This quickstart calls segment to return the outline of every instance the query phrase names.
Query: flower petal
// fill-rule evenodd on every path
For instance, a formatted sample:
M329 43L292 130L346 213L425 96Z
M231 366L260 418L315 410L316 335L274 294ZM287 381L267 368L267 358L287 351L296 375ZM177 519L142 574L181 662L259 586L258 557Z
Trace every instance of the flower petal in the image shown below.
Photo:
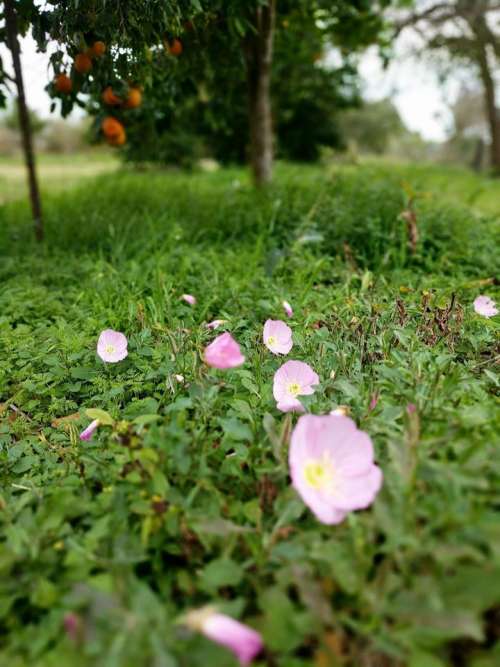
M382 484L382 472L373 462L373 446L371 440L367 434L357 429L356 424L347 416L330 414L325 416L304 415L300 417L292 434L289 455L290 472L293 485L303 500L322 522L333 523L342 520L341 515L353 510L365 508L372 503Z
M89 441L92 437L96 429L98 428L99 424L99 420L95 419L81 432L79 436L80 440L85 441Z
M492 317L498 314L498 309L495 302L489 297L484 295L480 295L475 299L473 304L475 312L485 317Z
M236 367L241 365L245 362L245 358L242 354L239 345L230 334L227 332L220 335L210 344L205 348L204 355L205 362L212 367L220 369L227 369Z
M196 297L190 294L185 294L181 295L181 299L182 299L187 303L192 306L196 305L197 301Z
M127 357L128 353L127 347L128 343L126 336L123 333L109 329L108 329L101 332L97 345L97 353L100 358L107 363L115 363L122 360Z
M215 642L229 649L238 658L240 665L244 666L249 665L256 656L263 648L263 642L260 634L251 628L223 614L215 612L207 617L202 626L202 630L203 634Z

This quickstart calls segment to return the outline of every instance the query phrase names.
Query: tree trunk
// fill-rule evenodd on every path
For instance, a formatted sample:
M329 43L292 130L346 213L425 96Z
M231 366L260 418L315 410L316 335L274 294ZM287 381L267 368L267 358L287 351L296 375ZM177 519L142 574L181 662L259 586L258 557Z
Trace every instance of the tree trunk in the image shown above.
M484 158L484 141L481 136L477 141L475 150L473 158L470 165L473 170L477 172L480 172L483 166Z
M20 48L18 38L18 26L14 0L4 0L5 20L7 35L7 43L11 52L18 95L17 105L25 159L28 175L28 179L35 234L37 240L42 242L44 234L40 196L36 172L31 128L29 115L26 102L20 56Z
M482 43L478 43L478 62L480 70L481 79L483 84L484 92L485 110L490 132L491 144L491 158L490 163L493 170L500 175L500 113L496 105L495 90L495 85L488 61L486 46Z
M262 186L270 182L272 177L273 157L273 140L271 98L271 78L273 39L276 5L276 0L269 0L268 5L258 7L255 11L254 20L255 31L247 35L244 41L244 50L247 71L250 143L250 160L254 181L257 186Z

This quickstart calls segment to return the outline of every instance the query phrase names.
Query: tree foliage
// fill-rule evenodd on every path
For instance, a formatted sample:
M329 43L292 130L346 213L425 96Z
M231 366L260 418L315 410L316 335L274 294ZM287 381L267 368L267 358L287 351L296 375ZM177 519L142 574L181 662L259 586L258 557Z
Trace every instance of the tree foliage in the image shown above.
M148 127L158 133L158 124L171 131L175 114L181 114L181 125L191 113L196 113L196 103L186 113L181 110L187 97L179 91L196 84L199 99L203 103L203 91L193 76L205 73L201 78L218 88L218 96L238 102L234 115L238 132L234 132L233 117L220 108L215 126L221 131L220 118L228 124L222 131L232 149L241 155L246 150L241 140L234 143L234 137L247 136L247 132L238 130L244 123L249 126L251 164L256 184L262 184L270 180L272 171L273 143L271 100L272 56L276 15L276 0L176 0L168 3L157 0L125 0L111 5L107 0L51 0L41 5L32 0L15 4L16 32L23 36L30 28L41 52L52 39L60 46L50 59L54 79L47 87L64 117L76 106L86 107L90 97L90 109L95 117L95 130L101 130L110 145L123 146L127 141L127 125L131 130L131 138L138 137L134 148L144 148L144 131L133 122L142 99L142 90L158 89L154 65L161 66L162 50L170 55L159 105L149 104L151 115L146 120ZM283 155L310 159L315 158L320 142L337 142L336 129L327 113L329 106L341 106L346 94L339 95L339 82L350 66L349 53L376 41L384 42L384 9L398 0L317 0L283 1L279 5L280 16L291 14L302 21L302 41L294 58L283 58L275 72L276 99L281 89L274 127L285 137ZM301 47L312 34L313 46L322 52L327 45L337 46L346 59L346 69L337 81L325 72L309 67L307 78L302 75L302 57L310 53ZM166 153L177 151L183 156L186 152L182 127L180 132L164 140ZM111 110L100 100L106 88L123 100ZM183 57L188 81L176 80L173 59ZM314 135L310 147L304 142L303 117L309 119ZM132 107L126 102L131 88L140 101ZM9 79L1 67L0 88L3 92ZM201 123L213 127L214 110L209 109L208 118ZM185 49L182 42L197 39L197 48ZM248 106L244 114L241 102L245 97L246 86ZM3 8L13 4L4 0ZM175 103L180 93L182 104Z
M235 135L246 136L246 87L242 40L254 29L251 11L262 2L237 0L179 0L175 2L124 0L111 6L106 0L64 0L40 5L33 0L27 0L18 6L20 34L25 34L31 29L40 50L45 50L49 41L55 40L60 46L50 59L54 77L64 72L73 80L71 93L58 91L54 81L47 86L56 106L66 116L76 104L85 108L91 96L90 110L99 120L109 111L100 102L102 92L107 85L123 95L130 83L144 87L150 100L145 107L139 124L131 132L132 139L148 125L167 131L174 126L179 129L179 138L184 134L179 115L185 119L204 110L199 123L202 137L213 131L210 143L221 144L220 153L242 158L247 140L234 142ZM338 46L347 59L352 52L381 38L384 27L383 9L391 4L390 0L375 2L360 0L354 2L318 0L301 2L282 1L279 5L274 76L275 124L278 134L286 138L281 147L282 155L313 157L318 142L334 140L336 130L324 114L328 107L342 106L343 100L339 91L352 72L352 64L334 73L312 65L311 54L322 53L328 44ZM90 50L96 39L105 43L107 52L101 57L92 59L92 68L87 74L75 70L75 57ZM310 117L310 127L316 129L317 141L313 138L310 153L300 143L297 133L305 116ZM168 44L175 38L179 38L184 48L181 57L175 58L168 53ZM175 146L177 140L173 137L165 141ZM228 109L234 109L234 116L228 115Z
M204 154L212 155L222 162L244 162L248 154L247 82L240 44L228 41L223 48L211 48L221 27L208 25L203 29L192 30L183 37L185 57L172 58L166 50L158 50L153 58L150 83L145 91L143 106L130 121L129 141L125 150L127 158L137 161L188 163ZM327 44L321 29L315 25L314 16L302 11L284 9L278 12L274 52L272 81L273 121L276 138L276 150L279 157L297 160L314 160L321 145L339 145L340 139L336 117L337 111L358 101L357 81L354 63L347 61L336 67L325 65ZM95 100L94 112L100 114L101 107L98 96Z
M356 147L365 152L381 155L386 152L391 140L407 132L396 107L388 98L378 101L364 104L362 108L349 110L343 114L340 120L340 126L343 134L355 143Z
M252 27L249 11L242 9L240 15L235 14L235 3L219 2L201 17L184 24L181 36L183 51L181 57L172 57L167 49L158 48L151 52L151 76L146 80L145 104L130 122L129 140L125 150L127 159L186 164L207 151L221 161L244 161L249 154L248 119L248 83L243 44ZM273 104L273 122L278 156L289 159L314 160L322 144L337 146L341 143L336 116L338 110L357 102L356 51L377 40L387 46L382 8L390 3L356 2L283 2L277 5L271 92ZM335 67L325 66L325 55L333 46L341 56L342 64ZM100 114L99 91L96 91L94 113Z

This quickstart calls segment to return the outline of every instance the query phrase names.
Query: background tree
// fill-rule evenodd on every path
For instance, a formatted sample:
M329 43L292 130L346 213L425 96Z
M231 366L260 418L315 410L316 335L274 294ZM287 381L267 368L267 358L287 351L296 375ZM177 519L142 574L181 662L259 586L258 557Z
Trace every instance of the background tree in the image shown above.
M129 124L128 133L129 140L124 148L126 158L136 162L158 162L188 165L201 156L211 156L223 163L243 163L251 156L248 126L247 80L243 54L236 42L231 49L210 48L216 41L216 29L209 25L202 29L197 27L183 36L184 51L182 57L172 57L167 48L156 50L152 59L152 77L144 93L144 102ZM309 161L317 159L321 145L338 147L342 144L337 118L339 110L360 103L355 63L349 61L335 67L326 65L327 47L324 42L322 31L311 13L289 9L281 2L278 7L271 86L273 140L276 154L283 159ZM99 115L102 104L98 96L94 101L94 112Z
M355 145L357 149L370 154L379 155L386 153L390 142L407 131L395 106L388 98L376 102L366 103L360 108L347 111L340 117L340 124L343 135L347 136Z
M274 34L276 26L276 3L272 0L267 3L259 3L252 7L245 3L248 13L242 43L245 58L249 101L249 116L251 165L256 184L267 183L271 177L273 140L272 131L271 81L272 75ZM286 15L292 11L302 18L304 27L314 26L318 52L322 52L328 45L338 46L346 56L380 39L385 25L384 21L383 10L391 4L391 0L379 0L375 2L368 0L307 0L293 1L282 0L279 5L279 11ZM235 3L225 3L228 10ZM286 27L281 23L278 28Z
M482 83L484 105L489 127L491 153L490 162L494 171L500 173L500 112L496 97L494 72L500 63L500 2L496 0L420 0L414 10L401 15L397 22L397 32L410 28L417 31L427 49L446 55L458 64L473 65Z
M157 50L153 53L152 81L144 96L146 101L136 120L138 127L129 138L126 154L129 159L146 160L155 152L161 161L188 162L208 149L221 161L249 159L256 184L270 181L273 151L289 159L316 159L320 144L338 145L341 141L335 119L337 111L357 101L356 51L382 38L385 25L382 10L390 2L287 2L283 0L278 5L261 3L255 12L249 11L247 2L237 13L237 2L211 3L212 9L188 24L182 36L183 52L172 57L168 43L164 52ZM333 46L342 51L343 65L335 68L324 66L324 57Z
M22 79L18 35L25 35L30 29L40 50L44 51L50 39L56 41L60 48L50 58L55 75L48 92L59 98L62 115L67 115L75 105L86 106L84 95L91 95L94 100L106 90L118 100L113 109L103 107L95 120L111 145L124 145L127 139L126 124L142 102L141 88L151 80L151 64L162 44L173 57L184 57L182 40L187 33L200 31L213 37L206 50L193 54L195 62L201 57L222 66L221 73L229 63L244 70L248 95L248 122L250 141L250 159L256 184L261 185L270 181L272 171L273 139L271 84L276 17L276 0L180 0L164 3L141 0L122 0L112 6L105 0L68 0L40 5L33 0L16 3L12 0L5 0L0 6L5 24L0 35L8 42L13 59L25 156L29 175L31 197L37 237L42 238L41 208L35 169L31 132ZM384 29L383 9L390 5L392 0L333 0L302 0L298 3L282 0L283 12L300 11L306 26L313 26L318 35L318 52L330 44L338 46L346 55L379 39ZM3 67L0 72L0 88L4 89L9 79Z
M489 129L485 114L481 112L483 104L483 93L479 85L474 86L463 86L454 102L450 107L453 118L453 125L450 136L442 147L442 157L445 161L469 164L474 170L479 171L484 167L487 161L486 148L489 142Z
M168 31L180 31L183 19L202 9L198 0L180 0L176 2L162 3L132 0L122 0L114 5L112 11L107 0L68 0L40 5L33 0L18 1L4 0L0 5L0 39L6 43L11 52L14 74L12 78L0 65L0 106L5 106L8 90L15 86L18 99L19 121L30 189L30 196L37 239L42 241L43 229L40 196L36 174L32 135L21 67L19 38L31 31L40 51L44 51L50 40L56 40L61 47L51 58L55 78L49 89L61 98L61 113L66 116L76 104L86 106L79 93L91 93L95 86L100 87L111 78L118 77L124 81L144 77L148 67L147 46L159 43ZM99 49L93 50L98 43Z
M13 79L7 74L2 66L0 72L0 90L10 83L15 85L17 96L17 108L28 178L31 205L34 223L35 235L38 241L43 240L43 227L41 201L37 177L31 126L29 113L26 100L21 64L19 40L19 35L24 35L36 15L36 9L33 2L27 1L20 6L12 0L5 0L3 4L3 12L1 16L4 22L0 35L7 45L11 53L14 73ZM0 105L5 105L7 97L3 89L0 98Z

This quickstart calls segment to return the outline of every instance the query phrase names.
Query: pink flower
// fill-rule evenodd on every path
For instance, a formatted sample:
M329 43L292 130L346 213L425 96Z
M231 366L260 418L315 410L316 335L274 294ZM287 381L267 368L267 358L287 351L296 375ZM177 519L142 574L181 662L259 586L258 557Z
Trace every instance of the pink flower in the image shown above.
M484 295L480 295L474 300L473 305L475 312L485 317L492 317L498 314L498 309L495 302L489 297Z
M406 408L407 413L410 415L416 413L417 409L416 405L412 403L409 403Z
M191 628L201 633L214 642L229 649L236 657L242 667L247 667L263 648L263 642L260 634L248 626L241 623L228 616L222 614L211 608L204 608L187 613L185 623Z
M282 303L284 309L286 314L288 317L292 317L293 315L293 310L289 302L285 300Z
M226 369L236 367L241 365L245 362L245 357L241 353L239 345L230 334L227 332L220 335L210 344L205 348L204 357L205 361L209 366L220 369Z
M226 320L222 319L217 319L210 322L205 325L207 329L212 330L214 330L218 328L218 327L226 322Z
M268 319L265 323L263 333L263 338L265 346L274 354L287 354L291 350L293 345L292 336L292 329L281 320L272 320Z
M127 357L128 353L127 348L128 342L126 336L122 333L110 329L106 329L100 334L97 345L97 354L102 360L108 363L115 363L120 361Z
M98 428L99 424L99 420L95 419L81 432L79 436L81 441L87 441L91 439L96 429Z
M382 471L373 461L373 448L371 440L365 432L358 430L354 422L348 417L328 415L324 416L303 415L299 419L291 437L289 460L292 483L304 502L323 524L336 524L341 522L349 511L366 508L373 502L382 484Z
M305 411L297 396L304 395L311 395L315 391L313 386L319 384L319 377L307 363L291 360L283 364L276 372L274 376L273 389L273 395L277 402L277 408L283 412L296 411Z
M64 628L67 635L73 642L78 643L82 636L82 624L81 619L78 615L73 612L68 612L64 615L63 622Z
M193 306L197 303L197 298L192 295L188 294L185 294L181 295L181 299L182 299L190 305Z

